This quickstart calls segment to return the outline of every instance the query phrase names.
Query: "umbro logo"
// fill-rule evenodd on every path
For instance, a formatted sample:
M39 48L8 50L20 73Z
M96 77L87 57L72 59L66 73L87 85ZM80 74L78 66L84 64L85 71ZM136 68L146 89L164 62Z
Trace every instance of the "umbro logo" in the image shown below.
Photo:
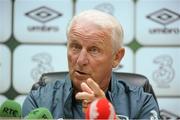
M146 16L147 18L155 22L165 26L166 25L170 24L180 19L180 14L177 13L171 10L164 8L161 9L149 14L149 15Z
M63 14L56 11L52 9L45 6L44 6L37 8L30 11L24 14L26 15L26 16L32 19L42 23L45 23L52 20L57 18L63 15Z

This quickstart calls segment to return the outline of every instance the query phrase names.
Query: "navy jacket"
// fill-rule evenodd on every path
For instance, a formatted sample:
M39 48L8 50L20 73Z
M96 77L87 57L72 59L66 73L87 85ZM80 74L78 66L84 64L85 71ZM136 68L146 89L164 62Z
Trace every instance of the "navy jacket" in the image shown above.
M22 113L23 117L27 116L29 112L36 108L40 107L44 107L48 108L50 112L51 112L54 119L62 118L67 119L82 119L84 118L84 114L82 111L82 107L81 103L75 100L74 98L72 85L68 75L65 79L53 81L44 86L39 87L37 90L32 90L28 95L23 104ZM159 110L158 105L154 97L149 93L144 92L143 87L133 86L128 84L121 80L117 79L115 75L113 73L109 87L106 93L106 96L113 105L115 109L117 115L121 118L138 119L154 119L159 118Z

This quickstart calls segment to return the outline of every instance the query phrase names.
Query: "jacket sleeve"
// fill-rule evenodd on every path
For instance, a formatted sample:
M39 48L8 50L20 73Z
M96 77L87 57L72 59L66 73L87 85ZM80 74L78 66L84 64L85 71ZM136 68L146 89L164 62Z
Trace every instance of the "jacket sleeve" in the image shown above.
M152 95L148 93L144 93L148 95L143 99L142 103L143 103L139 113L139 117L137 118L143 119L147 119L156 120L160 119L159 107L157 102L153 96L154 95Z
M23 104L22 109L22 116L23 118L27 116L29 113L31 111L36 108L38 108L38 106L35 99L34 98L32 92L30 92L27 96Z

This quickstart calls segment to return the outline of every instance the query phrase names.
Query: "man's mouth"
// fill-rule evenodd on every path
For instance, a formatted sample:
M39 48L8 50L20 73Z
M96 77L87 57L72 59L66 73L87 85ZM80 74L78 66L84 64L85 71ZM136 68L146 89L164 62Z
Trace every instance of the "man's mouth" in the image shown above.
M74 75L74 77L78 79L79 80L85 80L90 77L90 74L88 72L77 70L75 70Z
M86 72L78 71L79 70L75 71L79 74L83 75L87 75L87 73Z

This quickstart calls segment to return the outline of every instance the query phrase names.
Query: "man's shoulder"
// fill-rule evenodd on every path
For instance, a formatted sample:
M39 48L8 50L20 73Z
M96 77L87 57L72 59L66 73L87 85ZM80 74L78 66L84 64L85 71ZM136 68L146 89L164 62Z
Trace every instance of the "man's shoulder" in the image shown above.
M30 94L35 97L46 96L48 95L49 96L53 95L55 91L59 91L63 92L63 87L65 84L66 83L66 79L59 79L61 80L56 80L48 82L38 86L38 88L30 91Z
M116 79L117 83L117 87L120 89L122 89L126 92L139 92L140 89L143 89L143 86L139 86L134 84L132 84L124 80L120 79Z
M46 82L43 81L43 84L40 84L36 90L35 88L35 91L39 89L49 89L53 88L58 89L59 88L63 85L64 85L66 80L65 79L62 79L58 80L54 80ZM34 91L34 90L33 89L33 91Z
M145 89L144 93L145 92L151 92L149 91L148 91L144 88L147 87L151 86L148 79L144 76L139 74L133 73L121 73L113 72L113 76L112 77L113 81L113 85L114 83L117 84L117 87L130 91L134 91L133 92L137 91L137 92Z
M47 108L50 109L51 109L52 105L57 104L59 103L56 103L60 101L64 98L63 97L65 90L64 91L65 81L67 80L63 79L59 79L61 80L55 80L39 86L38 88L30 91L25 100L23 104L24 117L26 115L28 111L32 111L31 110L31 107L36 107L34 108L42 106ZM28 110L26 109L30 109L30 110Z
M58 88L63 85L66 83L64 82L69 83L65 81L69 80L69 77L68 72L49 72L47 73L42 74L38 82L36 83L37 85L34 90L38 89L36 88L42 88L40 89L45 88L43 89L49 88L53 88L51 87L56 88Z
M146 99L150 99L152 96L153 95L149 93L145 91L144 92L144 87L143 85L139 85L133 84L125 80L121 79L115 79L116 84L113 89L114 92L112 92L118 95L115 97L126 96L130 97L127 99L132 99L132 101L136 101L135 100L143 102L141 101L144 101Z

